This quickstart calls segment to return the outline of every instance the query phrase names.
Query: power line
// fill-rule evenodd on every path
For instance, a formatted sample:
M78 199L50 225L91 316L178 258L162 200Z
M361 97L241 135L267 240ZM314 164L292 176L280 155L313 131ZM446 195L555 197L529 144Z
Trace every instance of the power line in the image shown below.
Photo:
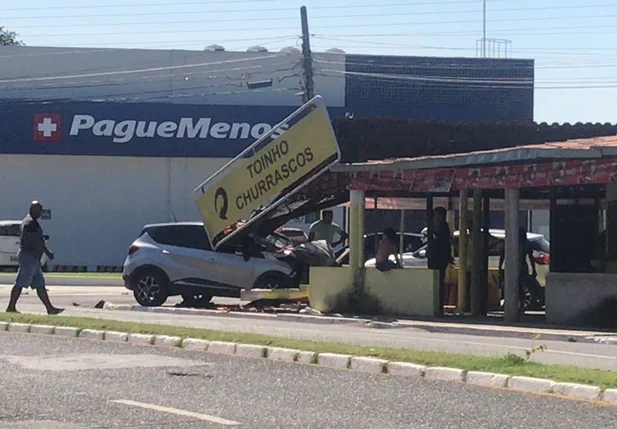
M436 64L403 64L405 63L392 64L357 62L347 59L344 61L335 61L320 59L315 59L315 63L351 66L355 66L367 68L407 69L427 69L464 70L489 70L493 71L500 70L513 70L513 61L518 61L515 59L510 59L488 58L481 60L473 57L451 58L447 57L453 64L448 65ZM542 69L572 69L581 68L585 69L592 68L608 68L617 67L617 63L583 63L581 64L574 63L570 64L560 64L536 66L532 65L518 66L518 70L527 69L527 70ZM460 64L461 60L468 62L467 64ZM470 59L476 64L469 64ZM489 67L486 63L492 63Z
M352 4L320 6L311 7L311 10L360 9L394 7L406 7L425 6L466 4L469 5L470 0L448 0L444 1L431 1L415 2L393 3L381 4L377 3L369 4ZM173 15L193 15L201 12L210 14L215 13L223 13L227 14L232 13L263 12L297 11L297 7L289 8L278 8L239 9L229 10L180 11L158 12L139 12L139 16L157 16L162 15L166 16ZM25 19L29 20L34 19L82 18L101 18L101 14L85 15L66 15L62 16L45 14L39 16L33 15L17 16L4 16L4 19ZM125 17L128 13L105 13L104 17ZM491 0L491 2L505 2L511 0ZM255 3L253 0L241 0L245 2ZM43 10L46 8L36 8L36 10ZM228 3L226 0L219 3ZM142 5L137 5L134 7L139 7ZM201 5L205 4L202 1ZM180 5L178 3L173 5Z
M433 79L422 80L416 79L406 79L402 76L395 76L394 78L390 75L375 74L374 76L364 76L360 78L380 82L397 82L402 84L409 83L415 86L424 86L433 90L445 91L458 90L466 91L475 90L519 89L524 90L534 89L538 90L591 89L617 89L617 81L613 84L567 85L539 86L531 84L526 84L514 83L505 85L502 83L495 84L490 82L482 83L476 83L464 82L453 80L453 82L437 82ZM346 72L335 71L339 75L323 73L317 75L345 79Z
M105 76L124 75L141 73L153 71L179 70L214 65L237 63L241 63L272 58L280 57L283 55L270 55L248 58L242 58L231 60L224 60L215 62L211 62L183 65L155 67L133 70L124 70L108 72L86 73L69 75L53 76L7 79L0 80L0 84L5 83L30 82L54 80L57 79L74 79L88 77L96 77Z
M234 86L245 86L235 82L249 79L243 75L250 74L251 77L265 74L270 75L285 72L293 72L293 75L279 76L276 78L280 82L286 79L301 76L294 70L300 65L300 61L297 64L291 67L275 69L269 69L265 71L258 71L264 66L211 70L178 74L168 73L170 74L144 75L115 78L103 80L89 80L85 82L76 80L72 82L64 83L59 85L54 83L47 83L34 86L30 84L26 85L18 85L12 84L6 87L0 87L4 91L37 90L49 90L101 88L134 84L138 84L145 80L147 84L156 83L162 81L168 83L170 78L184 78L185 82L202 75L212 75L213 73L234 72L241 72L240 76L218 75L213 75L211 79L228 79L227 84L217 83L215 87ZM285 65L289 66L289 62L283 63L267 64L268 67L279 65Z
M0 54L0 59L26 57L36 57L62 55L78 55L111 52L116 48L83 48L73 49L77 47L73 45L65 51L55 51L30 53L8 54ZM285 36L273 38L271 37L258 39L252 38L234 39L216 40L219 43L249 42L253 43L266 44L298 39L297 35L288 35ZM147 45L150 44L162 47L168 46L171 47L186 45L205 45L203 38L198 40L171 42L147 41L138 43ZM133 41L129 42L115 42L115 44L122 44L133 45L137 43ZM191 55L198 56L203 55L203 51ZM64 49L60 47L54 47L54 49ZM157 61L146 61L150 63Z
M23 35L23 37L50 37L103 36L112 36L150 34L165 34L210 33L233 32L247 31L246 27L242 28L225 28L208 31L202 29L186 30L167 30L145 31L114 32L110 33L89 33L35 34ZM492 33L503 33L524 35L539 34L555 34L553 30L568 30L568 34L576 34L570 30L583 29L589 29L588 25L583 26L549 27L532 28L496 29ZM475 35L479 32L472 30L464 31L435 32L415 33L406 33L372 34L340 35L347 37L378 37L405 36L448 36ZM254 32L265 31L293 31L297 29L293 27L278 28L274 27L266 27L262 28L255 28L249 29ZM394 23L383 23L371 24L372 27L383 27L406 26L414 25L414 23L404 22L396 22ZM365 28L367 24L337 24L336 28ZM607 25L594 25L593 28L617 28L617 24L609 24ZM330 29L332 26L315 26L312 28L325 28ZM551 32L533 33L533 31L550 30ZM432 22L433 25L440 24L447 24L447 22Z
M480 13L482 10L466 10L448 11L444 10L432 11L421 11L394 13L360 14L353 14L313 16L312 20L325 19L364 18L411 16L426 15L473 14ZM112 26L141 25L197 24L225 22L241 22L264 21L265 17L253 17L240 19L235 18L229 19L225 18L208 20L178 21L163 21L145 22L141 21L131 22L120 22L100 23L94 24L98 27ZM29 28L82 27L92 27L93 23L79 23L75 24L44 24L20 26L20 29ZM550 16L553 20L615 18L617 15L604 15L572 16ZM534 16L532 17L493 19L488 19L487 22L537 21L538 20L546 20L546 17L538 17ZM459 21L417 22L409 22L408 25L430 25L439 24L478 23L483 21L457 20ZM535 8L520 8L500 9L492 10L491 13L520 11L531 11L560 9L560 7L555 8L547 7L537 7ZM286 21L295 20L295 17L287 16L283 17L268 17L267 21ZM597 7L597 5L576 6L576 8L582 8Z
M600 48L596 47L584 48L576 48L572 47L564 48L550 48L536 48L514 49L511 53L530 53L534 54L541 53L548 54L542 56L554 57L552 56L581 57L598 57L605 58L613 56L617 56L617 48ZM334 37L326 37L315 35L313 39L346 42L357 44L378 46L384 49L398 49L402 48L428 50L447 51L478 52L475 48L456 47L425 45L407 44L383 42L361 40L363 41ZM598 51L594 53L584 52L571 52L561 51L558 49L567 49L571 51L587 50ZM350 48L352 49L366 46L353 46L349 47L337 45L340 48ZM609 55L605 52L613 52ZM340 54L342 56L350 53ZM533 58L538 59L537 55ZM329 55L338 55L333 53Z

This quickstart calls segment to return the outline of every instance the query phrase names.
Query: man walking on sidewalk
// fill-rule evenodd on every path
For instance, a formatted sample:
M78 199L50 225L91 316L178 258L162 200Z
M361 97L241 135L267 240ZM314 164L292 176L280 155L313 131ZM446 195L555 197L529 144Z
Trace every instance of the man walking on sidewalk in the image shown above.
M54 260L54 254L47 249L42 229L38 221L43 211L42 205L37 201L33 201L30 206L28 215L23 219L20 229L20 249L18 255L18 261L19 267L15 285L12 290L9 304L6 311L13 313L17 313L16 306L18 300L21 295L22 289L29 287L37 291L38 296L45 306L48 314L53 315L60 314L64 309L56 308L51 304L46 288L45 281L41 265L41 259L44 253L50 260Z

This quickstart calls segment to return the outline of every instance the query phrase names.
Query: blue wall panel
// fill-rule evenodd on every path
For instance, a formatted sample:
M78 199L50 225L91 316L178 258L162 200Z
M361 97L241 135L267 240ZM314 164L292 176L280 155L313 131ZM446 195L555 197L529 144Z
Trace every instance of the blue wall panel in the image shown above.
M464 121L533 121L533 96L534 64L532 60L420 57L346 55L346 109L356 117L382 116L421 120Z

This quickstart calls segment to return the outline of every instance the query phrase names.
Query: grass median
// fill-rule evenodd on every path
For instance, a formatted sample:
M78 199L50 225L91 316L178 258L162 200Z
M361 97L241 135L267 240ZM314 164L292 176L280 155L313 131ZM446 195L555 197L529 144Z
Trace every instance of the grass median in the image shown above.
M7 322L67 326L83 329L93 329L134 333L176 336L202 339L214 341L222 341L297 349L321 353L334 353L381 358L391 361L406 362L432 366L441 366L458 368L469 371L480 371L550 379L555 381L588 384L605 388L617 388L617 372L580 368L581 367L542 364L528 361L516 355L510 354L499 357L488 357L428 351L418 351L405 349L370 347L330 342L319 342L247 333L240 333L181 327L64 316L48 316L28 314L16 314L0 313L0 321Z

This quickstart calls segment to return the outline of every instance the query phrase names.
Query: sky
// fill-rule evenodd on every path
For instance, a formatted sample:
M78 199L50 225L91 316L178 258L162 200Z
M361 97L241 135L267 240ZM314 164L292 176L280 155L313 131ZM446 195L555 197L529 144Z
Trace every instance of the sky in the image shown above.
M318 51L336 47L349 53L478 57L477 40L483 37L483 0L477 0L221 0L127 0L123 2L94 0L1 0L0 5L0 24L13 31L29 46L144 48L153 49L201 49L212 43L223 45L227 50L245 50L250 46L258 44L275 51L283 47L299 45L301 5L307 6L312 49ZM489 56L505 56L505 46L509 58L535 59L536 72L534 118L536 122L617 122L617 3L604 0L486 0L486 37L499 40L500 52L489 52Z

